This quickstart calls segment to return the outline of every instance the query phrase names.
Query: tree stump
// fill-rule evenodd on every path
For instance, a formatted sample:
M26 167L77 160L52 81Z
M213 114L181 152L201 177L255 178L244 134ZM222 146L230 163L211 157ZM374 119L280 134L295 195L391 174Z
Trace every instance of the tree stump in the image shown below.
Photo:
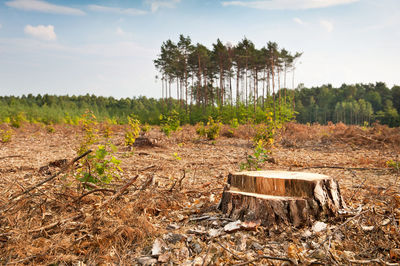
M297 227L310 223L312 220L337 216L338 210L346 207L341 195L339 187L337 182L328 176L319 174L302 172L274 171L249 171L228 174L228 184L225 188L218 208L229 217L234 219L249 220L253 221L258 220L265 226L281 224L291 224Z

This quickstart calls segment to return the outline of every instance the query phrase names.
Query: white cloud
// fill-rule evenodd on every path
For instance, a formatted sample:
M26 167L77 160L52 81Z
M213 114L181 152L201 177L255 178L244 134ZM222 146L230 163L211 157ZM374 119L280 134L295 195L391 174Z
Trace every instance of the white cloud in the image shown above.
M143 15L147 13L146 11L133 8L126 8L112 7L96 5L90 5L88 6L90 10L100 12L105 12L119 14L136 16L137 15Z
M226 1L222 2L222 6L240 6L258 9L267 10L275 10L290 9L294 10L303 9L326 8L332 6L347 4L354 3L360 0L261 0L259 1Z
M332 32L334 28L334 26L332 22L330 21L324 20L320 20L320 25L328 32Z
M119 27L117 27L116 32L116 34L121 36L125 35L125 32Z
M39 39L49 41L56 40L57 37L54 31L54 26L52 25L45 26L43 25L39 25L35 27L35 26L28 25L24 28L24 32L28 35L32 36Z
M174 8L176 5L177 4L181 2L181 0L146 0L146 3L150 5L151 10L153 13L157 11L161 8Z
M293 17L293 21L298 24L301 25L306 25L306 23L302 20L299 18L295 17L294 19Z
M29 11L35 11L47 13L61 14L70 15L86 15L84 14L86 13L79 9L75 8L67 7L68 6L55 5L44 1L38 0L14 0L6 2L5 3L6 5L14 8Z

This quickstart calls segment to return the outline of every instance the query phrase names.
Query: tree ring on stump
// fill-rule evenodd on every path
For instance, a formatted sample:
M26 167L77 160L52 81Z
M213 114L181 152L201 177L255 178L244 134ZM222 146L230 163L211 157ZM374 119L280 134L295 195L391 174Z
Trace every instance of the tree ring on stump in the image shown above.
M313 220L337 216L338 210L346 207L341 195L338 182L328 176L314 173L304 172L274 171L246 171L242 172L230 173L228 177L228 184L225 188L218 208L229 217L235 219L259 221L265 226L270 226L276 224L291 224L297 227L308 224Z

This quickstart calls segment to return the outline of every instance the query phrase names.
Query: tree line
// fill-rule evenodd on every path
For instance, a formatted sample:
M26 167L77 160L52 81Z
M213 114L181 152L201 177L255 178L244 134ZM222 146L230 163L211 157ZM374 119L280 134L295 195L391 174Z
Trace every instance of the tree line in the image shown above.
M193 44L189 36L180 35L177 43L170 40L163 42L159 56L153 61L159 73L158 77L161 81L162 99L166 100L174 97L187 109L188 105L217 106L229 105L238 107L241 103L247 106L252 105L255 113L258 104L264 109L267 98L271 97L275 116L277 101L281 105L286 96L281 94L281 88L287 88L288 75L292 72L292 83L294 84L295 61L302 55L298 52L293 54L283 48L279 48L277 42L268 42L264 47L257 49L252 41L244 37L236 46L229 43L223 44L219 38L210 49L201 43ZM176 87L176 94L174 91L173 87Z
M243 103L239 103L237 107L229 104L222 106L215 106L209 105L204 107L195 103L188 106L188 113L180 100L174 99L157 99L144 97L116 99L112 97L106 97L91 95L76 96L34 95L30 94L21 96L0 96L0 122L9 122L9 120L22 114L27 121L34 122L40 122L45 124L60 123L77 123L80 116L84 114L86 110L91 110L99 120L111 119L116 123L123 124L127 123L129 115L135 114L141 122L157 125L160 123L160 114L166 114L172 110L178 111L180 120L182 124L186 123L195 124L199 122L206 122L209 116L228 124L234 117L241 123L245 123L251 119L256 122L261 122L265 117L266 112L273 112L273 104L272 97L266 98L263 110L260 100L255 113L252 105L247 106ZM278 118L285 120L291 120L293 113L291 108L295 108L295 120L300 123L316 123L325 124L331 121L335 123L340 122L348 124L370 124L376 121L393 127L400 126L400 86L394 86L390 89L382 81L374 84L367 84L343 85L336 88L330 85L308 88L301 85L286 95L281 105L277 105L276 111ZM283 96L285 89L281 88L281 92ZM293 95L295 100L293 105Z
M348 124L362 124L378 121L383 124L387 124L393 127L400 126L400 86L395 85L390 90L384 82L378 82L374 84L362 84L348 85L344 84L340 87L334 88L330 85L324 85L319 87L307 88L301 85L295 90L296 103L296 120L301 123L316 123L324 124L331 120L333 123L342 122Z

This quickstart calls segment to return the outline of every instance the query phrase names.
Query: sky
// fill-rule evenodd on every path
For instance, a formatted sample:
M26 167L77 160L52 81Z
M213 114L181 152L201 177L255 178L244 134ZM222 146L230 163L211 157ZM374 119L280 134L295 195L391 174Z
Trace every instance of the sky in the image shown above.
M201 43L210 48L218 38L224 43L235 44L247 36L259 49L270 40L293 53L302 52L302 57L298 60L294 77L295 88L301 82L307 87L329 84L339 86L344 84L385 82L389 87L400 83L400 0L168 0L23 0L0 0L0 95L46 94L65 95L75 95L92 94L120 98L142 96L159 98L161 93L161 82L155 78L157 73L153 63L160 51L161 44L169 39L176 42L180 34L191 37L193 44Z

